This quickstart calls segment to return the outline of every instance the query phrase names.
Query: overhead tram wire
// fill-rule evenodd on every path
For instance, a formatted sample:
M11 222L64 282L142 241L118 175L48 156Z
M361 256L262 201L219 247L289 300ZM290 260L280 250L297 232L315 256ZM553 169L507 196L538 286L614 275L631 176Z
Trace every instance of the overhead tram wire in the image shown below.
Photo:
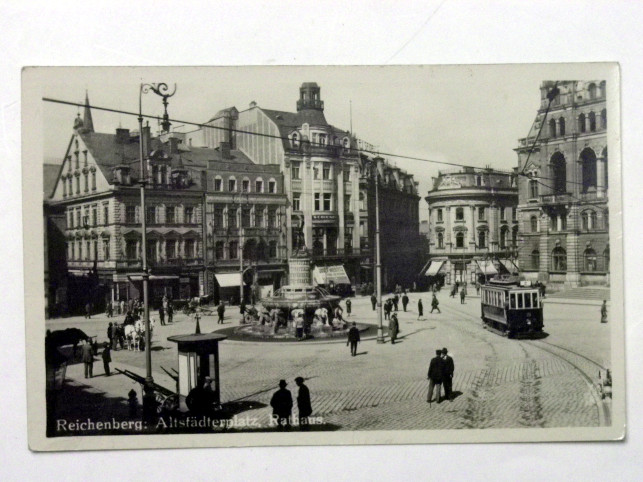
M464 168L468 168L482 171L487 168L453 162L442 161L399 154L370 150L361 148L360 152L389 157L418 161ZM230 129L212 125L173 118L167 119L174 123L180 123L201 128L206 128L226 131L254 136L290 141L288 137L263 133L255 132L239 129ZM138 113L112 108L89 105L89 108L102 111L134 116L139 117ZM43 97L42 100L46 102L79 107L85 107L84 103L75 102ZM493 169L494 172L509 174L516 174L509 171L498 169ZM155 115L142 114L142 118L153 119L159 118ZM326 144L317 143L309 141L312 146L326 146Z

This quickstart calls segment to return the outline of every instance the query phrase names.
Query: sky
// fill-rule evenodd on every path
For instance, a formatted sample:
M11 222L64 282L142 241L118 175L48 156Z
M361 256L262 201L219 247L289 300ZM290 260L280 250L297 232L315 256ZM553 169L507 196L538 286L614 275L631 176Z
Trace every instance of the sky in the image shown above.
M320 86L327 122L343 129L350 129L352 108L352 127L357 136L384 152L448 162L509 170L517 164L515 151L519 138L526 137L539 107L541 81L551 79L535 65L523 66L472 66L320 67L146 68L67 68L49 69L42 84L42 96L83 103L86 90L92 105L136 112L138 108L138 87L140 82L166 82L172 87L176 83L176 94L168 100L170 118L204 123L222 108L233 106L242 111L253 101L268 109L295 111L302 82L317 82ZM43 102L45 162L62 162L78 108ZM411 173L419 183L419 193L423 198L431 188L431 179L440 170L454 169L452 166L388 157L389 161ZM94 129L98 132L112 132L119 126L136 130L137 117L93 110ZM143 113L153 115L162 115L162 100L151 92L143 96ZM429 218L425 203L421 202L420 219ZM193 129L175 121L172 128L182 131ZM157 122L151 121L153 132Z

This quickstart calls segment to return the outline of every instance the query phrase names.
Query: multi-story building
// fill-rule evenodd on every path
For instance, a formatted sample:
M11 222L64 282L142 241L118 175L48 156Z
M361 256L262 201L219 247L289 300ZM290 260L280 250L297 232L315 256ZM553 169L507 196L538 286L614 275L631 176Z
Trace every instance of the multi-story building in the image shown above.
M518 193L512 174L486 169L465 168L457 171L441 171L433 181L433 187L426 198L429 210L430 263L425 271L426 276L441 276L447 284L455 282L476 282L498 273L517 272L516 256L518 241L518 219L517 215Z
M303 231L303 242L310 253L318 274L328 267L345 268L346 273L336 269L329 271L342 274L332 281L318 276L316 282L357 283L372 281L374 218L372 185L367 182L365 157L359 155L358 142L351 134L328 123L324 115L324 103L320 97L320 87L315 83L305 83L301 85L296 113L261 108L253 101L247 110L240 111L232 107L220 111L202 128L185 134L188 147L197 145L215 148L223 142L247 156L255 165L276 167L283 177L283 188L287 197L284 231L287 258L300 248L299 230ZM385 163L382 158L379 169L382 179L386 178L381 196L390 201L385 204L387 209L395 209L399 217L392 221L397 227L390 232L398 238L411 243L418 239L417 187L410 175ZM417 262L417 253L399 251L387 257L392 245L388 240L383 245L382 258L387 260L384 270L392 273L391 278L398 278Z
M533 126L527 138L519 139L519 145L515 150L518 155L518 168L519 208L521 227L520 263L526 277L554 284L572 286L609 283L608 165L607 158L607 122L605 81L583 81L543 82L541 86L541 103ZM546 120L545 115L549 102L548 94L553 98ZM555 96L551 93L554 88L559 89Z

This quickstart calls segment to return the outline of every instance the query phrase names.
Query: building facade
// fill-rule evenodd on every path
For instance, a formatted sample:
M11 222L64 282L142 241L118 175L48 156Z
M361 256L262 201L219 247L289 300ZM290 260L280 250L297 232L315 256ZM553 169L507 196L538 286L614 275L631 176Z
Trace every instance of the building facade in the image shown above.
M541 86L541 104L531 131L527 138L521 139L517 148L518 162L519 211L521 226L520 264L527 278L553 284L571 286L599 284L609 284L609 230L606 90L604 80L586 81L543 82ZM549 101L548 97L554 88L558 88L546 118L545 114Z
M373 273L374 223L373 184L368 182L366 165L370 162L368 156L361 155L357 140L348 132L329 124L324 115L324 104L320 96L320 87L315 83L303 83L300 90L295 112L264 109L252 102L246 110L240 111L232 107L220 111L202 128L185 134L187 145L214 148L223 142L247 156L254 164L267 167L274 165L283 178L283 187L287 200L281 233L285 238L285 256L289 257L304 245L311 254L314 268L342 267L351 283L358 284L372 281ZM389 165L383 159L379 161L382 178L390 179L383 187L382 195L385 199L388 191L392 197L386 208L397 209L405 216L390 222L404 224L404 230L397 229L394 234L401 238L408 232L407 240L418 239L417 205L419 200L416 186L411 175ZM399 273L417 261L407 254L407 258L399 258L399 252L389 256L383 255L391 265L391 272ZM326 284L332 281L322 277L315 282ZM383 244L383 251L390 249L390 244Z
M457 171L441 171L433 181L433 187L425 199L429 208L429 226L430 256L424 272L427 276L440 277L448 284L456 282L482 282L487 278L499 273L513 273L518 271L517 255L519 223L518 218L518 192L513 175L488 169L465 168Z

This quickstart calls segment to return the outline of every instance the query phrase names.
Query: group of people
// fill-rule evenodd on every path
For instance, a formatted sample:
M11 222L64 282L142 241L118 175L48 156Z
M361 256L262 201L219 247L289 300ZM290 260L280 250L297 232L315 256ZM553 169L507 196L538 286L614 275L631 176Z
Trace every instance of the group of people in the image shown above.
M441 388L444 387L444 393L446 400L453 401L452 383L454 372L454 362L452 357L448 353L447 347L436 350L436 356L431 359L428 371L427 377L429 381L429 386L427 398L427 403L432 404L434 389L436 392L436 399L437 403L441 403L442 399L441 394Z
M279 388L273 395L270 402L272 409L272 415L273 421L279 430L285 430L289 429L293 421L292 417L293 401L291 392L285 387L289 384L283 378L279 383ZM309 418L312 414L312 408L309 388L304 383L304 378L300 376L295 378L295 382L299 388L297 397L298 417L298 423L301 430L308 430L310 426Z
M161 325L166 325L166 314L167 316L167 323L173 323L173 318L174 310L172 302L167 296L163 296L161 305L159 308L159 320Z

